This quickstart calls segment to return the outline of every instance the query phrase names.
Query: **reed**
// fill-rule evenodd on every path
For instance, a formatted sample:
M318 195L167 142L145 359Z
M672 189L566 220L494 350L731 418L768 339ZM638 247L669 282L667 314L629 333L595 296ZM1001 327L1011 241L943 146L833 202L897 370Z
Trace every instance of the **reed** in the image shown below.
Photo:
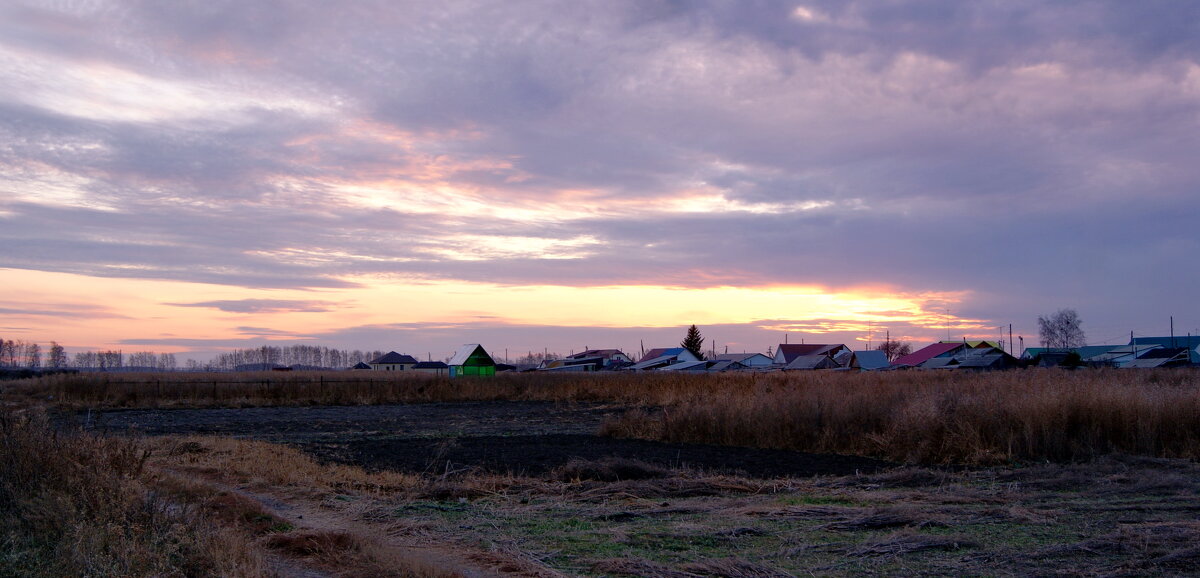
M1077 461L1111 453L1200 459L1200 373L1191 370L1158 372L1029 370L1016 372L981 374L918 372L850 375L831 373L771 375L732 393L667 405L662 411L634 411L606 423L602 433L675 442L705 443L873 456L901 462L928 464L992 464L1025 461Z

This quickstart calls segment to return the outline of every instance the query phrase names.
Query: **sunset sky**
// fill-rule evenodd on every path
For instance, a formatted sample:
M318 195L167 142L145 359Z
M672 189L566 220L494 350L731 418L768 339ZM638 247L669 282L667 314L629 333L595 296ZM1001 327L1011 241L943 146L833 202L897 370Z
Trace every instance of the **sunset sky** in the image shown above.
M1123 343L1136 335L1178 334L1200 331L1200 2L727 1L281 2L206 1L3 2L0 15L0 338L62 343L71 352L89 349L153 350L201 359L228 348L305 343L443 357L462 343L479 342L497 354L677 345L692 322L723 351L762 351L781 342L878 343L885 333L920 344L937 339L1020 335L1035 346L1038 315L1074 307L1090 343Z

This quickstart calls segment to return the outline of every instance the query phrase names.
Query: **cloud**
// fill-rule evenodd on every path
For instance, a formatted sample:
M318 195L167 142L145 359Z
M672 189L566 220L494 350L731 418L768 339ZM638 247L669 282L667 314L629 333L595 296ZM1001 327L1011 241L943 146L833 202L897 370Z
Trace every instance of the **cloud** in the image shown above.
M268 299L241 299L237 300L224 300L190 303L164 303L168 305L183 307L193 307L214 308L222 311L234 313L267 313L290 312L328 312L334 310L340 304L329 301L279 300Z
M1186 308L1197 274L1177 264L1197 249L1191 218L1200 169L1191 158L1200 141L1200 6L1176 3L966 3L934 0L883 2L579 3L365 2L340 8L282 2L186 2L4 7L0 20L0 239L0 267L144 279L170 279L248 288L349 288L372 275L491 282L507 285L888 286L900 291L971 291L968 318L995 321L1037 315L1025 302L1087 305L1115 326L1165 307ZM334 312L338 303L235 299L191 304L235 313Z

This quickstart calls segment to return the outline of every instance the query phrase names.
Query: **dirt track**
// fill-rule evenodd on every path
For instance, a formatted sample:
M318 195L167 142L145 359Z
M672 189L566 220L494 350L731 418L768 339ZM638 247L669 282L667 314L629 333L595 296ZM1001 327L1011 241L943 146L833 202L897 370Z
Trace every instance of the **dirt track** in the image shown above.
M634 459L660 466L745 474L755 477L838 475L874 472L891 464L864 458L690 444L675 444L605 438L594 435L606 415L621 413L624 408L591 404L562 405L549 402L471 402L376 406L345 406L221 409L125 410L74 415L85 428L148 435L196 434L240 437L289 444L324 460L360 465L369 469L389 469L412 472L434 472L473 467L495 472L540 475L574 459L595 460L611 457Z

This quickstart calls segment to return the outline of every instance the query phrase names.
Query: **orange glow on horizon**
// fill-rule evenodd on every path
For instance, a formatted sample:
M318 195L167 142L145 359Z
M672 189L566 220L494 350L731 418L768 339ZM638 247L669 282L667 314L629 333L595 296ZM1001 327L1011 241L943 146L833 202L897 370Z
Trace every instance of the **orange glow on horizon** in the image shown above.
M81 349L119 348L179 352L188 347L120 345L124 339L232 340L245 339L300 341L312 335L354 327L400 323L423 326L483 323L494 325L617 328L747 324L769 332L837 333L878 333L887 323L928 329L935 335L950 323L955 330L984 329L978 320L947 318L942 311L923 306L929 301L956 303L967 296L961 293L906 293L866 289L838 290L797 286L686 288L655 286L619 286L573 287L546 285L510 286L470 282L367 277L345 278L358 287L319 289L254 289L190 282L96 277L12 269L0 271L8 286L15 288L9 299L10 307L28 312L7 314L0 330L7 338L46 343L52 340ZM242 301L285 302L285 306L240 312L223 310L215 306L180 306L186 304ZM287 304L321 303L314 311L288 310Z

